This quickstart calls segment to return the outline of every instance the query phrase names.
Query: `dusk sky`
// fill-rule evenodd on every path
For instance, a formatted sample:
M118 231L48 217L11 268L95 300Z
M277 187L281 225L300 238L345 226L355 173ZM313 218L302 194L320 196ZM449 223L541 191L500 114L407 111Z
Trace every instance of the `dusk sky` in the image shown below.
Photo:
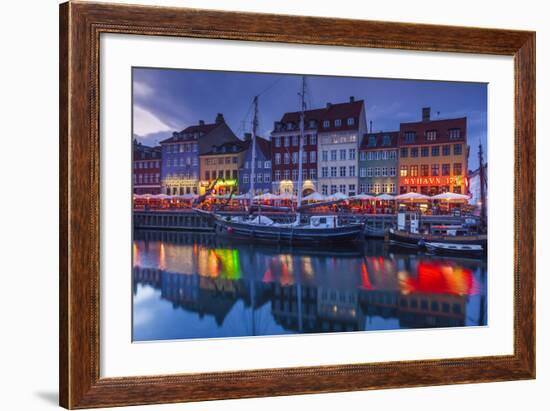
M259 95L259 135L268 138L273 127L273 122L279 120L285 112L300 110L298 91L301 87L301 76L293 75L171 69L134 68L133 74L134 112L134 136L144 144L153 145L188 126L203 120L207 123L213 123L217 113L223 113L226 121L238 137L243 138L243 134L251 130L253 96ZM307 108L322 108L327 102L336 103L348 101L350 96L364 100L368 125L373 120L373 131L397 131L401 122L420 121L422 107L431 107L433 119L442 118L467 117L468 141L471 148L469 169L477 168L477 146L481 140L486 154L487 132L487 87L485 83L476 83L358 78L307 75Z

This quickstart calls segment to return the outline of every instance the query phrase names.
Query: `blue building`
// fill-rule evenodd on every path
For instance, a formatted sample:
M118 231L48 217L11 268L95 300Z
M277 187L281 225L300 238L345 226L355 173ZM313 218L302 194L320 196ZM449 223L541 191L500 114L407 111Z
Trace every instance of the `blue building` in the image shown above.
M170 195L180 195L193 193L197 194L199 189L200 164L199 155L206 152L214 145L221 144L225 142L240 141L225 122L223 115L219 112L213 124L207 124L201 119L197 125L192 125L179 132L174 132L172 137L160 142L162 149L161 180L163 193Z
M271 189L271 178L272 174L271 159L271 145L269 141L261 137L256 137L256 143L255 158L256 162L254 171L255 177L254 190L256 194L269 192ZM243 163L239 170L239 190L241 194L248 193L251 187L251 182L253 145L251 141L245 154ZM250 141L252 136L248 133L245 136L245 141Z

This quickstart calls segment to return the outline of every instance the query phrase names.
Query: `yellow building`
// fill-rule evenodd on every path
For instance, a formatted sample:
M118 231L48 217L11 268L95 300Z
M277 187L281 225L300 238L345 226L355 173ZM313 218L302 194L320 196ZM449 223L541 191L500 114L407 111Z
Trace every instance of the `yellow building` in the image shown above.
M200 155L200 182L199 193L204 194L206 190L214 185L215 194L225 194L238 191L238 172L243 163L249 142L237 141L233 142L227 142L217 146L212 146L212 150Z
M428 195L432 195L444 192L452 192L462 194L467 194L468 150L466 130L467 122L466 118L435 120L430 120L430 108L423 108L423 121L411 123L401 123L399 135L398 189L400 194L411 192L417 192Z

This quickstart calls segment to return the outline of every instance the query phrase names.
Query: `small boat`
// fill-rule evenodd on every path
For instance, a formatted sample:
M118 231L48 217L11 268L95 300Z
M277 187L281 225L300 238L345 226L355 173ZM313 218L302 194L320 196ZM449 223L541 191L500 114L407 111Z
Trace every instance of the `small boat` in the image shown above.
M487 235L475 234L469 234L467 231L454 229L444 232L440 229L435 233L420 233L408 232L403 230L389 229L386 233L385 239L391 244L394 244L406 247L419 248L426 248L426 243L437 243L469 245L478 245L485 249L487 245Z
M473 244L466 244L444 243L429 242L425 244L429 253L441 255L448 255L468 257L482 257L484 254L484 249L481 245Z

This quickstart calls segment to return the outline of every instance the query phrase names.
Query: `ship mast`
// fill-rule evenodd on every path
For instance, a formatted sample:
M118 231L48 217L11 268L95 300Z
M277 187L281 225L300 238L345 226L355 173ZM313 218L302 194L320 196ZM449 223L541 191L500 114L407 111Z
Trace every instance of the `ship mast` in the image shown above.
M304 75L302 78L302 89L300 95L301 99L300 128L299 144L298 165L298 173L297 206L297 210L299 210L301 206L302 201L303 169L303 163L302 159L303 155L303 146L305 114L305 102L306 82L306 78ZM300 213L301 212L297 211L296 224L300 224Z
M250 187L249 193L250 195L250 207L252 207L253 200L255 193L255 183L256 177L255 179L256 156L256 136L258 121L257 117L258 109L258 96L255 96L253 100L254 108L254 115L252 123L252 143L251 164Z

